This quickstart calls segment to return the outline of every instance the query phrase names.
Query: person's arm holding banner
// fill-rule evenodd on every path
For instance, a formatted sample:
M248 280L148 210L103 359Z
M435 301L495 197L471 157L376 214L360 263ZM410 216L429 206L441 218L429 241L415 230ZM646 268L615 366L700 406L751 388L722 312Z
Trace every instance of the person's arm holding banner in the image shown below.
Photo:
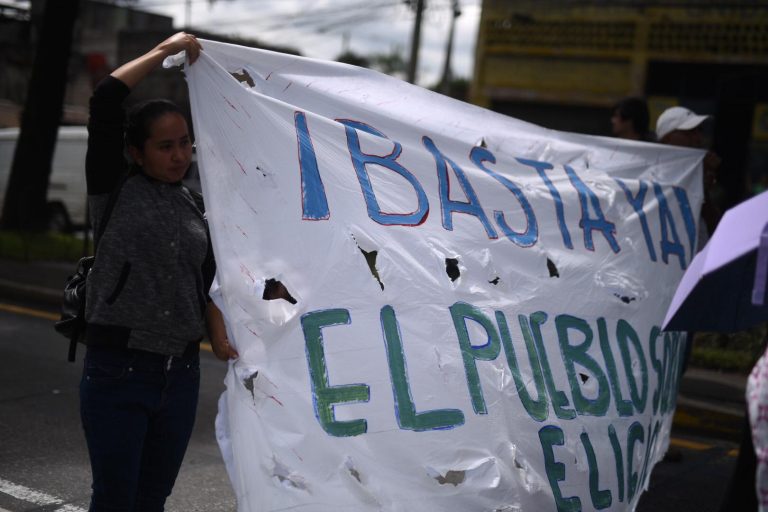
M156 67L162 64L164 59L181 51L186 51L190 64L194 63L198 57L202 47L193 34L188 34L183 32L179 32L164 41L147 53L121 66L110 75L120 80L131 89L133 88Z
M210 341L214 354L218 359L223 360L234 359L239 357L237 351L230 345L226 330L223 316L220 310L213 302L209 302L206 311L206 324Z

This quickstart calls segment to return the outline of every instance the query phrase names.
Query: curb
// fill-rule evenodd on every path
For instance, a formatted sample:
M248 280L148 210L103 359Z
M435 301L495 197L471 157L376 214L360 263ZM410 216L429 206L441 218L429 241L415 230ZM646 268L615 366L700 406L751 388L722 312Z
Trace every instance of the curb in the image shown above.
M693 406L681 397L679 397L673 421L673 430L684 431L688 433L732 441L737 443L741 441L746 420L746 409L739 415L717 411L711 404L706 404L706 408Z
M0 278L0 295L13 299L28 300L43 303L48 306L53 306L58 309L61 305L63 290L56 290L45 287L20 283L6 279Z
M719 405L714 403L688 397L682 394L678 394L677 401L677 409L684 408L710 411L721 416L728 416L741 419L746 415L746 405L742 403L742 406L738 407L730 405Z

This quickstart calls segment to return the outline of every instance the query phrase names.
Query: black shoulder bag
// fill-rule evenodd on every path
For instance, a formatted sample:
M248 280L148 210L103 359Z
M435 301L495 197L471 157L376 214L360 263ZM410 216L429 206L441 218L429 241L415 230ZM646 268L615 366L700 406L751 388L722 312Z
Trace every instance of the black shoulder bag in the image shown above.
M68 361L74 363L77 343L84 341L86 324L85 317L86 291L86 281L95 261L95 256L86 256L79 260L74 274L69 277L65 283L61 309L61 319L54 324L55 330L70 340L68 355ZM129 176L125 176L111 194L98 231L94 237L94 254L96 251L95 242L100 240L105 230L120 191Z

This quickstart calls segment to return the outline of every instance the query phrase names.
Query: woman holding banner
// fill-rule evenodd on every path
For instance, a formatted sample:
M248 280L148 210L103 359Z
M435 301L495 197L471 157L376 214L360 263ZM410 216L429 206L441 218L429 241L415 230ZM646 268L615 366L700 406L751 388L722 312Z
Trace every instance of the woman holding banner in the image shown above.
M96 237L96 259L88 281L86 305L86 353L80 390L82 419L94 477L90 510L127 510L160 511L173 488L193 427L199 391L199 345L206 323L214 352L222 360L238 356L228 344L220 311L206 298L215 268L201 200L180 183L191 162L192 143L185 117L175 104L162 100L143 102L125 113L122 104L134 87L168 56L185 50L191 65L202 50L194 36L179 32L142 56L119 67L97 86L91 99L86 174L91 219ZM131 158L130 166L124 158L124 149Z

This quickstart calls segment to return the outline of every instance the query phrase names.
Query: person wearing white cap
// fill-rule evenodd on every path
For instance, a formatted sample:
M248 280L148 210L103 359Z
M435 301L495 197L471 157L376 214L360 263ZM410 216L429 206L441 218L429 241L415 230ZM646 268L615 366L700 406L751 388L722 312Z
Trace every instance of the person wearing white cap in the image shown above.
M660 143L669 145L703 149L702 124L712 116L706 115L699 115L687 108L677 106L666 109L659 117L656 124L656 135ZM699 248L702 248L715 228L720 218L720 212L712 198L712 194L721 160L719 156L712 151L708 151L703 162L704 202L701 215L705 225L699 229Z
M705 115L698 115L689 109L682 107L676 106L667 109L659 116L656 126L656 134L658 139L661 143L678 146L691 147L700 148L702 143L700 125L712 116Z

